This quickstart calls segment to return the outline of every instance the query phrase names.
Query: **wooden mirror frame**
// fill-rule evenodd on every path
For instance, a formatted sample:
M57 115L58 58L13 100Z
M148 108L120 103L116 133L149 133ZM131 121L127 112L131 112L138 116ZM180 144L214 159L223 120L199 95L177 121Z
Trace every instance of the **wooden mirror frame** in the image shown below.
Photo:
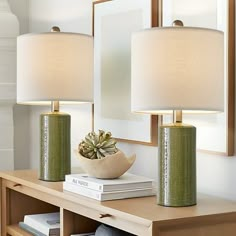
M228 46L228 115L228 119L227 146L227 152L228 156L233 156L234 154L234 147L235 125L235 0L229 0L229 19L228 23L229 25L228 27L229 33L228 41L229 39Z

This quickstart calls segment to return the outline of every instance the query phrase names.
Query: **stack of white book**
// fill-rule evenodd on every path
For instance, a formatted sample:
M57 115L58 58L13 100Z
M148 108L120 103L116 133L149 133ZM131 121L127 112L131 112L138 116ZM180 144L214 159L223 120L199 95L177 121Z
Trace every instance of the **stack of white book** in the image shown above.
M24 216L24 222L20 222L19 225L21 228L35 236L60 236L60 213L58 212L54 212L56 213L37 214L27 215Z
M65 180L63 183L63 190L82 195L91 198L101 201L120 199L129 198L150 196L155 194L155 191L153 189L153 180L146 177L136 175L127 173L116 179L99 179L91 177L86 174L74 174L66 175Z

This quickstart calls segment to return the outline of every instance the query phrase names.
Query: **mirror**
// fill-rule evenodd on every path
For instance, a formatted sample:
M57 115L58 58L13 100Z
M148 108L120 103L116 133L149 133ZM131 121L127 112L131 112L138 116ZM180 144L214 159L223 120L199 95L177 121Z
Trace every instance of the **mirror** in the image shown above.
M94 3L94 56L95 89L94 96L94 132L100 129L110 131L117 140L122 141L147 145L157 145L157 116L134 114L131 111L131 38L132 32L158 25L158 0L117 0L113 1L109 0L99 0Z
M177 19L183 21L185 26L203 27L217 29L223 31L225 36L225 53L224 57L225 67L225 74L224 78L225 82L225 111L219 114L199 115L184 115L184 123L189 123L197 127L197 149L203 151L211 152L223 155L232 156L234 153L234 123L235 119L234 112L234 99L235 53L235 0L165 0L161 2L162 6L162 26L171 26L173 21ZM164 122L170 119L165 117L164 117Z

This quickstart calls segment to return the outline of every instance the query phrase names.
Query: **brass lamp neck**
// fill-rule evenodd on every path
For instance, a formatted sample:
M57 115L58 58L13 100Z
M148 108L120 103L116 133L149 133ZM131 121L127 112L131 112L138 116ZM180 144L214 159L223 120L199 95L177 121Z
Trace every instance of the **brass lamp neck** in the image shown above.
M174 110L173 113L173 123L182 123L182 110Z
M51 101L51 112L59 112L59 101Z

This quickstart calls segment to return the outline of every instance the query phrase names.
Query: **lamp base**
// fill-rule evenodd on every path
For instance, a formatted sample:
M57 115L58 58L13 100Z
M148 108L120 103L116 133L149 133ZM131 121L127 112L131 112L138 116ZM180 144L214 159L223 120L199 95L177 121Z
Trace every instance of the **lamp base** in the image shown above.
M178 207L183 206L190 206L196 204L196 127L189 125L185 125L181 123L174 123L167 125L162 125L159 130L159 146L158 150L159 154L159 181L158 185L159 187L157 195L157 201L159 205L168 206Z
M40 174L39 179L46 181L61 181L65 180L65 175L71 173L71 156L70 133L70 115L65 113L57 112L51 112L49 113L41 114L40 118L41 128L41 138L40 161Z

